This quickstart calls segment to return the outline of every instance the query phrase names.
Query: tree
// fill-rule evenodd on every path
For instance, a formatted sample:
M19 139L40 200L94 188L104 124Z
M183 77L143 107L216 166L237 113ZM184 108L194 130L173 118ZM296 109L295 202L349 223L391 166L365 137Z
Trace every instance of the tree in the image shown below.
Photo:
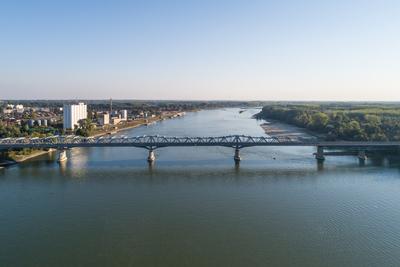
M94 127L91 120L88 117L87 119L83 119L79 121L79 127L76 131L76 135L84 136L87 137L91 135L94 129Z
M311 128L317 130L326 131L326 127L329 121L329 116L324 113L320 112L316 112L318 113L314 113L311 118L311 122L310 124Z

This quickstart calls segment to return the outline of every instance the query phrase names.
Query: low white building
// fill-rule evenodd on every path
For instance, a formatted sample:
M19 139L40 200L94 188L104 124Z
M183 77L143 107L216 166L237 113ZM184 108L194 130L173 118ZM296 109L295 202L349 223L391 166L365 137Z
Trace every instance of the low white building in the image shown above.
M98 121L99 125L103 125L101 126L108 125L110 122L110 114L106 112L99 114L98 117Z
M23 113L24 111L24 106L20 104L19 104L15 106L16 112L19 113Z
M116 125L120 123L121 122L121 118L117 117L113 117L112 119L111 117L111 121L113 125Z

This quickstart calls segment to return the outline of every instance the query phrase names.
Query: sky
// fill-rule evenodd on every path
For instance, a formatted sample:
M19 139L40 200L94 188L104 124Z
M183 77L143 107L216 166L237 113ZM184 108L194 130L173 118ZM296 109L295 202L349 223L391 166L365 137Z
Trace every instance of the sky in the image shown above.
M295 1L291 0L180 0L104 1L2 0L0 4L0 99L121 99L228 100L285 100L400 101L400 0Z

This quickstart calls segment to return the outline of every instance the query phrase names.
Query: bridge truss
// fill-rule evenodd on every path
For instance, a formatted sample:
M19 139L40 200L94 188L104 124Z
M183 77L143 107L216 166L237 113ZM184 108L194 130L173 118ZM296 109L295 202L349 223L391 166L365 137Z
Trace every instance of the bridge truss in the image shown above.
M150 149L173 146L177 147L192 146L220 146L238 148L248 147L252 146L295 145L306 144L297 139L272 137L257 137L242 135L235 135L212 137L172 137L153 135L155 136L146 136L128 137L124 136L90 137L85 137L69 135L70 136L54 136L42 138L12 138L0 139L0 149L36 148L62 148L85 147L116 147L120 146L133 147L138 147ZM316 144L308 141L307 145L314 145Z

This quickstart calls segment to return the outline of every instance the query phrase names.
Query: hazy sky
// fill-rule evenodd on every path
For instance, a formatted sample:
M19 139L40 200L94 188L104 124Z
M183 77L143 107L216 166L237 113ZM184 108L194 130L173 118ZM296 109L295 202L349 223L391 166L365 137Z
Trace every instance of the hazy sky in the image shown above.
M118 99L182 99L339 100L400 100L400 0L312 1L204 0L78 1L0 0L0 98L27 99L103 99L111 97Z

